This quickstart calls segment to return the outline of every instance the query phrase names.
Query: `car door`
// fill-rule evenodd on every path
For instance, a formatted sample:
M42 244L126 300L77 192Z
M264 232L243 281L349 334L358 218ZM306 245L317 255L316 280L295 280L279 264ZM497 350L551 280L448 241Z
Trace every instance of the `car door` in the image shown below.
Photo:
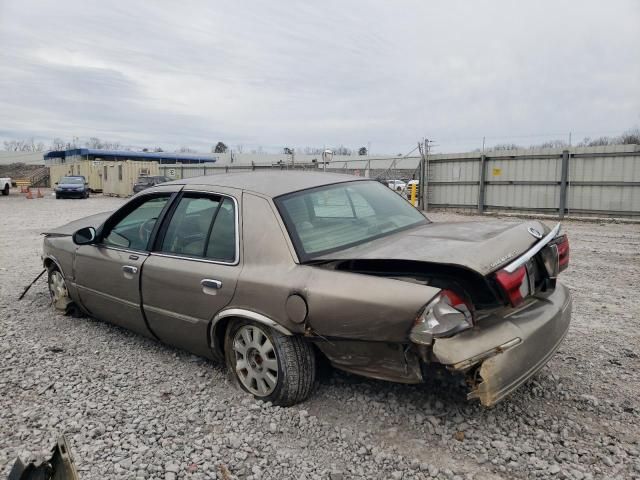
M74 277L82 305L95 317L151 337L141 309L140 284L140 273L143 265L148 256L148 247L159 221L168 209L173 193L165 190L143 195L131 201L107 220L98 235L96 244L79 246L76 251L74 262Z
M152 252L145 262L142 274L142 298L144 311L150 328L156 336L165 342L201 355L210 356L208 337L209 324L213 317L230 302L234 294L240 269L238 218L239 212L239 199L228 193L217 192L185 191L180 194L160 230Z

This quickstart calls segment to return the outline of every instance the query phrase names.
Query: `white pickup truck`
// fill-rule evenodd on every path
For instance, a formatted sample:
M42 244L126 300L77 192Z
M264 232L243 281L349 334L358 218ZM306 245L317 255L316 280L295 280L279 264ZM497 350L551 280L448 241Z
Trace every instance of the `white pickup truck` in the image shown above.
M4 195L9 195L10 190L11 186L11 178L5 177L0 177L0 190L3 196Z

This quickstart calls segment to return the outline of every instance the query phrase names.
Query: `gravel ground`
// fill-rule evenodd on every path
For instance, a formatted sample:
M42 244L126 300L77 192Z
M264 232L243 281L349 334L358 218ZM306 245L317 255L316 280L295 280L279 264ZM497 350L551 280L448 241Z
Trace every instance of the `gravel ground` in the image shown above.
M561 276L574 294L574 317L567 339L547 367L511 397L490 410L464 400L464 388L453 382L409 386L373 381L333 371L326 372L310 401L287 410L254 401L234 388L219 365L92 319L56 315L49 305L45 279L38 282L20 303L16 298L40 270L41 230L87 215L117 208L124 200L97 196L87 200L54 200L48 191L44 199L26 200L18 194L0 198L0 360L0 476L6 476L16 456L27 458L43 454L63 432L69 439L81 478L156 478L328 479L368 478L393 479L606 478L640 478L640 308L636 298L640 281L640 225L566 222L572 249L570 269ZM469 220L462 215L433 213L433 220Z

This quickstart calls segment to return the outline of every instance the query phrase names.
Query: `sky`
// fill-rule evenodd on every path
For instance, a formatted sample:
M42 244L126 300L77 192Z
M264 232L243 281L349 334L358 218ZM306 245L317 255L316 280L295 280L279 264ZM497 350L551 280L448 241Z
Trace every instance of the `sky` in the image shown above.
M435 140L434 152L469 151L486 144L511 143L526 145L550 139L579 140L587 136L614 135L640 126L640 1L440 1L236 1L58 1L0 0L0 140L33 137L48 145L53 137L97 137L135 148L160 146L170 150L185 146L204 152L221 140L233 149L279 151L285 146L300 148L344 145L351 148L370 145L373 154L407 153L423 137Z

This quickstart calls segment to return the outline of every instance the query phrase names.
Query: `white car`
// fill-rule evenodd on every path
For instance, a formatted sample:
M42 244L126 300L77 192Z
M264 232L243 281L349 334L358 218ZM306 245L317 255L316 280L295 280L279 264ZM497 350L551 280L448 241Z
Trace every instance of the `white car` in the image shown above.
M397 192L403 192L406 188L407 184L401 180L389 180L387 183L388 187Z
M10 190L11 186L11 178L7 177L0 177L0 189L1 193L5 196L9 195Z

